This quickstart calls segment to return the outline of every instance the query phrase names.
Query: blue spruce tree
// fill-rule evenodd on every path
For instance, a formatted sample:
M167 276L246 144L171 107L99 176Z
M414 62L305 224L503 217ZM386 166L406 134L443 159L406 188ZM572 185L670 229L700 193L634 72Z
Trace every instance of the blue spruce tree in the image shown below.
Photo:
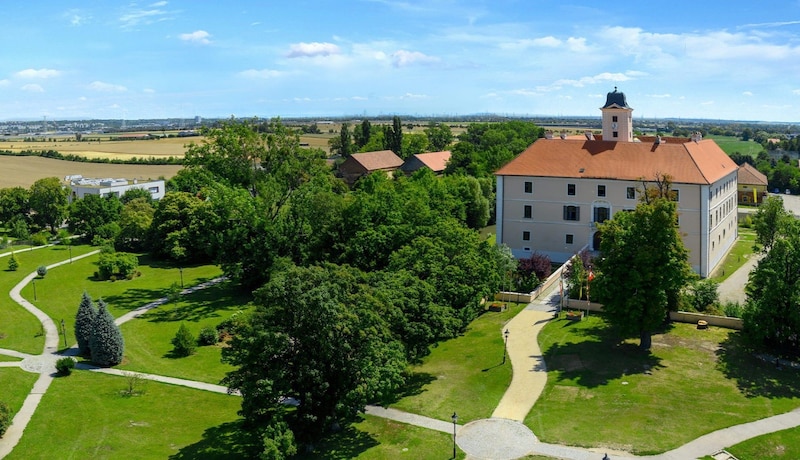
M101 298L98 302L98 309L97 314L93 323L92 334L90 339L91 359L94 363L100 366L113 366L119 364L122 360L124 349L124 341L122 335L118 326L114 323L114 319L108 310L104 301Z

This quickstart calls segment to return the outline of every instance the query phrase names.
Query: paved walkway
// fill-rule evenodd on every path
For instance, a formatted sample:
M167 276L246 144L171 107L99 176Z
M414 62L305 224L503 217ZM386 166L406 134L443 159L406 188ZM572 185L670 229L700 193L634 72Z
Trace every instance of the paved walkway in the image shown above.
M745 263L718 286L718 291L720 302L726 302L730 301L737 302L741 305L744 305L746 298L744 288L748 281L750 273L757 263L760 258L760 254L752 254Z

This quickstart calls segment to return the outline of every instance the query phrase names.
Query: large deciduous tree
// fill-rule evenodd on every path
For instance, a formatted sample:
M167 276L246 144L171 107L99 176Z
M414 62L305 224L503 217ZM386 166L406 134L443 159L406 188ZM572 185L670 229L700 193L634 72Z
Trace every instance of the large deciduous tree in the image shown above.
M257 310L252 316L248 328L231 342L231 346L223 351L223 361L238 367L222 380L231 390L239 390L242 395L242 414L250 427L265 435L264 428L277 426L286 421L298 439L305 441L312 440L333 426L347 424L371 401L379 400L395 391L402 382L406 363L401 345L392 335L385 320L375 310L375 302L364 285L364 278L355 270L337 266L326 265L306 268L291 266L274 274L269 282L255 293ZM289 411L282 403L285 397L295 397L300 404L294 409Z
M54 177L38 179L32 186L29 199L30 207L33 212L33 221L38 225L42 227L48 226L53 234L62 223L67 216L68 200L68 191L62 185L58 178Z
M777 196L769 196L763 202L755 214L752 219L754 228L756 232L756 242L762 245L763 252L768 252L777 236L782 232L784 227L790 219L788 212L784 209L782 197Z
M755 344L772 348L780 354L798 355L800 348L800 275L800 222L794 219L787 219L780 225L780 229L772 236L770 248L751 273L746 289L747 295L747 306L743 313L744 332Z
M446 169L447 174L457 173L470 175L476 177L489 177L498 169L524 150L537 139L544 136L544 130L530 122L516 121L498 123L479 123L471 124L466 131L458 136L459 142L452 147L452 155Z
M68 222L70 231L78 235L85 235L90 242L102 226L115 222L119 219L122 208L122 204L116 196L101 197L100 195L89 194L84 196L84 198L75 200L70 206Z
M639 204L633 212L617 212L612 219L600 225L601 239L601 257L596 260L597 277L592 283L592 292L602 304L609 320L624 336L639 336L641 349L649 349L651 345L651 335L666 319L671 304L677 300L680 291L692 277L692 270L688 263L688 252L684 246L676 225L677 219L676 203L668 199L659 197Z
M442 123L434 123L432 121L424 131L428 139L429 147L432 151L441 151L448 147L453 142L454 138L452 131L449 125Z
M6 224L7 227L11 227L8 224L16 220L21 220L27 222L30 208L29 200L30 196L30 191L22 187L13 187L9 188L0 189L0 223Z

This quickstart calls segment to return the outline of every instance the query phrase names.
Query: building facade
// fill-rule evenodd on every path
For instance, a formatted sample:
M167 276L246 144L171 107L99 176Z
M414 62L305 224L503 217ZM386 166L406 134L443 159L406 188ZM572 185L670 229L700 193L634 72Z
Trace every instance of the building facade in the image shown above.
M154 200L159 200L165 196L165 180L145 181L134 180L131 182L125 179L98 179L84 178L81 176L68 176L64 179L68 182L70 190L69 201L71 202L77 199L81 199L85 196L91 194L103 197L114 195L120 197L127 191L133 189L143 189L148 191Z
M680 233L690 254L689 263L698 274L707 278L722 261L738 237L737 214L737 165L711 140L702 140L698 135L685 142L666 141L658 137L652 142L606 140L608 136L625 139L633 133L632 123L628 117L632 111L625 101L624 95L614 90L603 110L604 140L595 140L591 135L582 140L559 138L541 138L496 173L497 185L497 243L509 245L516 258L528 257L534 252L546 254L554 261L563 262L585 247L598 251L602 236L598 230L598 224L613 217L615 213L635 209L644 186L649 185L659 176L669 175L677 203Z

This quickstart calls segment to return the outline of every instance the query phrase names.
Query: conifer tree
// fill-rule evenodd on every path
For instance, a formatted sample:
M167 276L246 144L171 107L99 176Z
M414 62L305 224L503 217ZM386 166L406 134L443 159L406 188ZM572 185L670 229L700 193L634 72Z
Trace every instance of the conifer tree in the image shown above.
M92 329L93 323L97 315L97 311L91 298L88 293L84 291L75 319L74 331L78 346L81 355L90 356L90 341L92 333Z
M122 360L124 349L124 341L120 329L114 322L114 318L108 310L104 301L101 299L97 301L98 309L92 328L92 334L90 340L91 358L94 363L100 366L113 366L119 364Z

